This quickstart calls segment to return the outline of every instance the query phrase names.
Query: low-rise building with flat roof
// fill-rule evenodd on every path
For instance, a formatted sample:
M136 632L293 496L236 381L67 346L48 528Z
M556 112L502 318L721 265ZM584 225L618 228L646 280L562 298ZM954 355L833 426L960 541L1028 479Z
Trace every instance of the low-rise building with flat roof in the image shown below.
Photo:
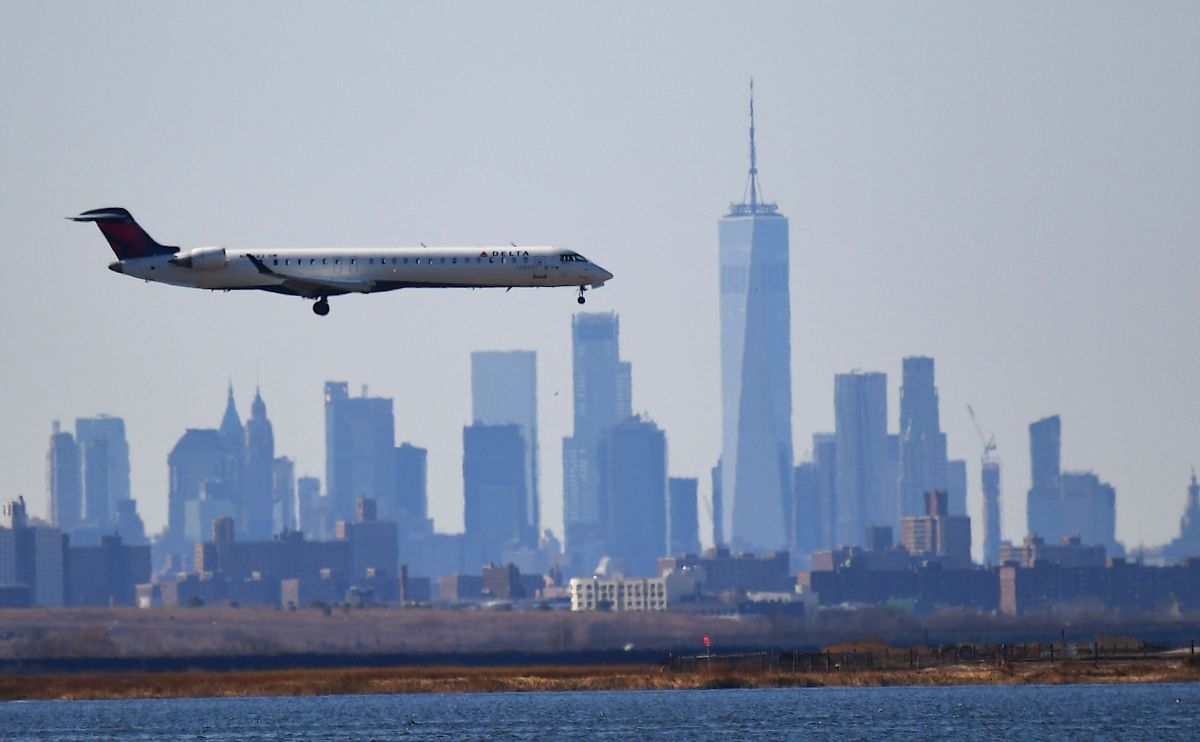
M732 554L726 547L709 549L701 556L689 554L658 559L658 573L660 577L672 572L681 573L686 569L698 569L704 574L703 583L704 591L712 593L735 592L788 592L794 589L794 579L789 573L790 566L789 553L785 551L769 552L763 556L751 554Z
M573 578L569 583L572 611L605 611L622 612L665 611L686 598L698 594L702 583L701 576L687 569L678 573L672 572L658 578Z
M1009 615L1021 615L1051 612L1076 607L1126 613L1189 613L1200 609L1200 559L1191 559L1182 565L1155 567L1128 563L1122 559L1112 559L1106 567L1064 567L1040 562L1034 567L1007 566L1000 568L1000 612Z

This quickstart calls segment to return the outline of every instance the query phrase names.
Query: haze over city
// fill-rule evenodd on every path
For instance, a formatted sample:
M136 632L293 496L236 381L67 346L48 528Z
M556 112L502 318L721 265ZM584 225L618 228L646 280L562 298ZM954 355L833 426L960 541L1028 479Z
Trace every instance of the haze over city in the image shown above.
M0 434L11 498L23 493L34 515L44 514L46 440L52 423L107 412L127 420L134 495L150 532L166 523L167 454L185 428L217 426L231 380L244 417L258 384L274 421L276 451L297 461L297 473L324 476L323 384L338 379L395 400L396 437L429 449L429 506L439 531L462 529L462 427L471 422L470 352L520 349L537 351L543 525L562 536L561 442L571 429L571 315L577 310L571 290L410 291L337 299L332 317L316 319L302 300L256 293L213 294L138 283L104 270L112 255L95 229L60 218L97 206L125 206L160 241L170 245L285 246L432 244L553 244L588 255L616 274L586 308L620 314L622 357L633 365L633 406L666 430L671 476L700 477L702 501L721 446L717 221L746 189L748 80L756 80L760 183L790 221L793 442L801 460L814 432L833 430L833 374L854 369L887 372L889 429L896 429L901 357L933 356L950 457L969 461L969 514L979 523L979 442L965 409L972 404L1003 460L1003 536L1017 541L1025 534L1025 493L1030 485L1028 423L1061 414L1064 469L1093 469L1117 490L1117 537L1130 546L1163 543L1175 535L1196 450L1198 350L1195 322L1200 151L1197 147L1200 14L1192 4L830 5L767 3L744 7L661 5L286 5L206 7L6 5L0 12L0 78L8 101L0 209L9 282L0 304L6 318L8 404Z

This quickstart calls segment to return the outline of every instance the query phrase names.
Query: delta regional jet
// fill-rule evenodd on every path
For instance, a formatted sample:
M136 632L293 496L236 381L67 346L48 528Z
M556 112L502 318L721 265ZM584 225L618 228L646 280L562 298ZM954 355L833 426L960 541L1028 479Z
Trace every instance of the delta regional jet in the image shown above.
M550 247L454 247L330 248L231 250L221 247L199 247L187 250L159 244L122 208L105 208L83 212L71 220L96 223L118 259L109 265L110 270L144 280L211 290L262 290L314 299L313 312L322 317L330 312L328 297L352 293L372 293L404 288L578 287L578 303L585 303L584 290L602 286L612 274L573 251Z

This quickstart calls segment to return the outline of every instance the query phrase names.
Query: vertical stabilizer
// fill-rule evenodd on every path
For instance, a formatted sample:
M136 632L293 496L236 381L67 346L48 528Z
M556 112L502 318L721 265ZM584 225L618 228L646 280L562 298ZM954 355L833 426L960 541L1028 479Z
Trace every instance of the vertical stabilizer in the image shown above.
M71 220L81 222L94 222L104 235L117 258L121 260L176 253L179 248L164 246L155 241L133 218L125 208L112 207L85 211Z

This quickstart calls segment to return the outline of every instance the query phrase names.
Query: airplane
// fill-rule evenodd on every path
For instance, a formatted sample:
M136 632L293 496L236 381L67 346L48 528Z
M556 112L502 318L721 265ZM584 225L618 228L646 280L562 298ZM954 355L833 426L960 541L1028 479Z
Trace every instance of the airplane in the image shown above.
M289 248L232 250L221 247L199 247L188 250L159 244L137 223L126 209L113 207L86 211L68 220L96 223L118 259L107 267L112 271L143 280L210 290L262 290L315 300L312 311L320 317L330 313L329 297L353 293L371 293L405 288L578 287L578 304L585 304L584 290L600 287L614 275L575 252L553 247L399 247L366 249L352 248Z

